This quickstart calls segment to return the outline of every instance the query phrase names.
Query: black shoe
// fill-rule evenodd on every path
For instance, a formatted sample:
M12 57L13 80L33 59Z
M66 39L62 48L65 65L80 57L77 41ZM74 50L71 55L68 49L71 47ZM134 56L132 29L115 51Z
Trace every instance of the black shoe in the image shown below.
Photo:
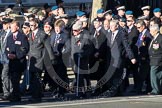
M34 103L39 103L43 100L40 98L32 98L28 100L29 102Z
M3 96L1 99L5 101L5 100L9 100L9 96Z
M10 98L9 101L12 102L20 102L21 100L21 98Z

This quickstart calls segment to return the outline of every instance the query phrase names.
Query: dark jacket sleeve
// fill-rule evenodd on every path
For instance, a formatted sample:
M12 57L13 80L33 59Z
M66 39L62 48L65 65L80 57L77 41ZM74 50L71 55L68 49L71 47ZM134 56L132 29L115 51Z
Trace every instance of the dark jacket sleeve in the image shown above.
M44 36L45 34L44 39L44 45L47 50L48 54L49 54L50 60L52 60L56 58L54 57L52 49L50 43L50 38L48 38L48 37L45 33Z
M133 53L128 42L128 40L126 36L126 33L122 32L119 33L122 34L121 36L123 47L124 45L125 50L128 55L129 59L131 59L135 58Z

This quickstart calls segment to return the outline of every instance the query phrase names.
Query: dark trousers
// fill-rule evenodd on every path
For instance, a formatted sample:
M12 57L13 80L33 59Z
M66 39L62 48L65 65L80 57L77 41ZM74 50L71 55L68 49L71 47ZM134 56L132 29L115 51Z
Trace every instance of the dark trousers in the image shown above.
M22 68L23 68L18 61L13 61L12 63L12 60L9 64L9 72L11 76L10 76L13 89L11 96L13 99L19 99L21 95L20 92L20 83L19 83L21 78L22 72L23 71Z
M127 61L125 68L126 66L126 72L125 85L126 87L125 88L129 86L129 75L132 74L133 74L134 85L134 89L137 90L139 81L138 67L138 63L134 64L133 64L129 61L131 60Z
M138 92L141 92L142 91L144 80L146 83L146 92L150 92L151 90L150 76L150 67L149 63L141 63L143 64L139 64L139 83L137 89L138 87Z
M60 79L67 83L68 83L68 79L66 66L63 64L63 61L59 61L58 64L57 64L53 66L55 71L56 71L57 74ZM65 87L64 87L56 82L57 83L58 93L62 95L64 95L64 94L66 91Z
M30 76L31 74L30 78L31 76L30 85L31 83L31 88L32 98L35 99L41 99L42 95L42 86L41 75L42 71L38 69L39 70L34 71L30 71Z
M161 94L162 94L162 66L151 66L151 79L152 93Z

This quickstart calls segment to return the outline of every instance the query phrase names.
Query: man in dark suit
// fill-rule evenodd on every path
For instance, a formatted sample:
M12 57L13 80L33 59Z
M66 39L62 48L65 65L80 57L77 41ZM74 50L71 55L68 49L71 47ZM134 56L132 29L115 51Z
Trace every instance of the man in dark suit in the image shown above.
M125 31L124 31L121 29L119 29L119 25L117 20L114 20L110 21L110 28L111 32L108 33L107 36L108 39L107 40L108 50L110 50L110 54L112 54L107 58L111 60L107 60L110 61L110 65L108 69L106 74L104 76L106 79L107 88L108 90L113 87L117 88L117 89L113 89L110 95L111 96L113 96L117 94L117 91L119 87L120 85L119 83L122 78L121 78L123 74L123 70L125 55L125 51L127 54L129 59L131 60L132 64L135 64L136 62L136 60L134 56L128 43L128 42ZM110 57L111 55L111 59Z
M127 20L126 24L127 22L128 31L127 29L128 35L128 42L133 52L136 59L137 59L138 55L138 49L136 45L136 43L138 39L139 33L137 29L134 24L135 22L135 18L133 17L128 17ZM126 55L126 60L125 64L127 71L127 83L129 83L128 80L129 74L131 73L133 74L134 84L134 90L136 91L138 84L138 78L139 80L138 71L138 63L134 64L132 64L127 56L127 53Z
M95 60L99 61L99 66L97 72L94 74L96 75L95 77L98 81L104 74L106 66L105 68L105 66L106 62L105 64L106 59L106 55L105 50L107 46L106 42L107 40L104 28L102 27L102 23L99 19L95 19L94 22L94 26L95 30L91 37L91 39L95 46L96 52L95 50L94 59L97 59Z
M55 64L54 67L54 68L57 74L63 81L68 83L67 69L65 68L67 68L64 63L63 59L63 55L69 52L70 50L70 39L68 39L68 35L64 32L63 33L63 29L62 29L65 25L64 21L62 20L57 20L55 23L55 28L54 26L55 32L51 37L51 43L50 41L53 51L53 52L56 58L55 58L57 62L56 66ZM56 95L55 96L55 97L62 98L64 97L64 93L66 92L65 87L64 89L61 85L57 84L58 90Z
M13 21L10 26L11 28L12 35L11 35L7 38L7 42L5 52L9 60L9 72L11 76L9 77L11 77L11 81L13 89L12 93L9 100L14 102L19 101L21 100L20 93L20 87L19 89L20 85L19 82L23 71L25 70L26 66L26 54L28 53L29 47L28 41L25 35L24 35L20 32L19 31L19 22Z
M94 57L93 59L99 62L99 66L97 68L96 72L91 74L91 79L97 79L98 82L101 79L105 73L107 65L106 64L106 56L107 56L105 52L105 50L107 47L106 41L107 43L106 33L104 27L102 26L102 22L101 20L96 18L96 20L95 18L93 22L94 24L94 32L91 36L91 39L94 44L95 48L95 52L93 57ZM100 88L98 89L96 89L93 94L93 95L97 95L100 94L101 90Z
M150 76L150 67L149 62L150 62L149 58L149 54L148 51L149 45L152 39L152 37L150 33L146 27L146 25L144 21L143 20L139 20L136 22L136 26L139 32L140 32L136 45L138 48L138 55L139 71L139 80L138 89L138 93L141 94L144 81L146 81L147 86L146 87L146 91L145 91L146 93L151 91Z
M48 54L49 54L50 59L49 62L54 62L54 56L52 52L52 49L50 45L50 39L49 39L47 34L45 34L45 32L39 29L38 28L38 22L35 18L34 20L30 21L30 28L32 32L30 33L29 38L30 49L29 52L29 59L30 63L29 70L31 77L31 83L32 93L32 97L29 101L35 102L39 102L41 101L42 93L41 77L41 74L43 70L44 61L45 49L46 49Z
M151 67L151 83L152 89L151 93L148 93L152 95L157 95L162 94L162 35L160 34L159 33L159 28L158 24L153 24L155 25L150 26L150 32L153 37L153 40L152 40L150 45L149 48L150 63Z

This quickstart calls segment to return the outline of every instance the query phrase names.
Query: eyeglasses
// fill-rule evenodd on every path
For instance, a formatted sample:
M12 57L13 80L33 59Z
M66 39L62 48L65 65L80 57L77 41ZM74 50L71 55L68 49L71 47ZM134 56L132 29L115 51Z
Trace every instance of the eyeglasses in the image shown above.
M139 29L142 27L140 26L138 27L136 28Z

